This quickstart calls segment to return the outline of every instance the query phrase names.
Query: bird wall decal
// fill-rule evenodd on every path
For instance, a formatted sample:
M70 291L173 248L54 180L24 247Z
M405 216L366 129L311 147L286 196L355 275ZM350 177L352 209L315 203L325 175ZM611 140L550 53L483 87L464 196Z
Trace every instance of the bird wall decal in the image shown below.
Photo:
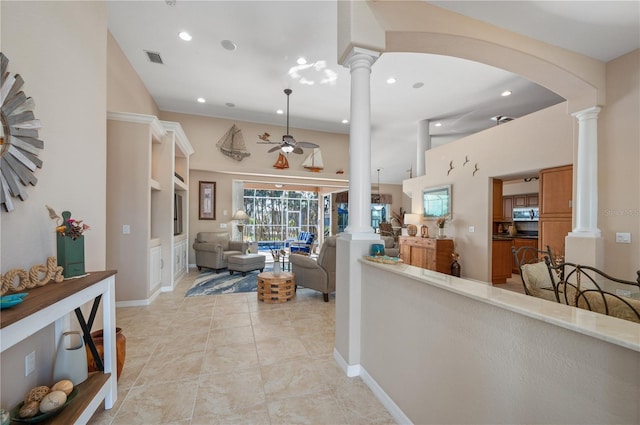
M450 161L449 168L449 170L447 172L447 177L454 168L453 163L453 161Z
M476 172L479 171L478 165L479 164L475 163L475 167L472 175L475 176Z
M259 139L260 139L267 142L271 140L269 140L270 134L266 132L265 131L262 135L258 135Z
M470 162L467 155L466 157L465 155L465 160L463 164L464 167L468 162Z

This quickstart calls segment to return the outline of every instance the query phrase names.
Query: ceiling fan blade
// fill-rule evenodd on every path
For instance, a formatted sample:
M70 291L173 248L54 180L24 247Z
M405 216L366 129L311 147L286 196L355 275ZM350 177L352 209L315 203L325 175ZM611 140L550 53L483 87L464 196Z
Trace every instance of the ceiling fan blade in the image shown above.
M291 145L295 145L296 143L295 138L294 140L293 136L286 134L287 135L283 135L282 139L283 143Z
M280 145L280 142L256 142L256 144L263 144L276 145Z
M316 144L309 142L297 142L297 146L299 146L305 148L317 148L320 146Z
M281 148L280 146L276 146L268 150L268 153L274 152L280 150Z
M303 149L298 146L296 146L293 151L293 153L300 154L304 153L303 152Z

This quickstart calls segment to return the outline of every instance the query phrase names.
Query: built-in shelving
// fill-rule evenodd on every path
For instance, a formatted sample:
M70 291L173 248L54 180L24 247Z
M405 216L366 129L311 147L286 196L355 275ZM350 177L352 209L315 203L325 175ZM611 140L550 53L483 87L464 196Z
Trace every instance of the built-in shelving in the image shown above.
M189 157L194 152L179 123L160 121L155 116L110 112L108 116L107 135L107 183L107 267L118 269L124 285L117 287L117 301L146 304L159 291L173 290L176 282L185 274L182 270L182 257L187 251L182 245L175 247L182 239L176 239L176 231L182 229L181 234L188 235L188 221ZM179 204L183 207L178 215ZM123 231L128 225L129 233ZM176 203L176 197L182 202ZM179 265L180 273L176 271Z

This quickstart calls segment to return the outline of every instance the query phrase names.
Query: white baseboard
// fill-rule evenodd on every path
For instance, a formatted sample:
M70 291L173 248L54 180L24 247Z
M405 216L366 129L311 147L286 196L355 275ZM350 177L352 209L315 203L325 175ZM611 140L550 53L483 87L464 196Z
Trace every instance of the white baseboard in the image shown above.
M151 296L150 298L141 300L120 301L116 301L116 307L126 307L147 306L151 304L152 304L155 299L160 294L160 290L156 290Z
M339 366L348 377L354 377L360 375L360 365L349 365L340 354L334 346L333 354L334 358Z
M390 413L398 424L405 425L414 425L411 421L397 405L384 391L378 384L367 372L363 367L360 367L360 377L364 383L368 386L376 397Z

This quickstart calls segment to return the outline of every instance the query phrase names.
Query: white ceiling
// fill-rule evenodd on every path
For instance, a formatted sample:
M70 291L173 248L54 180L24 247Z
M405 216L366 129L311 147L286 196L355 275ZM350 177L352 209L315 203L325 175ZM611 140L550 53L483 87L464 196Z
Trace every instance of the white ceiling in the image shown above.
M274 112L286 108L285 88L294 89L290 101L290 126L295 137L295 127L347 134L350 128L340 121L349 118L350 71L336 63L337 14L335 1L177 1L173 7L162 1L109 1L109 29L162 111L172 111L285 126L287 118ZM407 178L410 165L415 167L417 123L425 118L431 121L432 144L436 146L496 125L490 118L500 114L516 118L562 101L559 96L514 74L478 63L450 57L422 54L390 53L381 56L372 68L371 85L372 117L372 181L378 181L376 169L380 168L380 183L398 183ZM430 3L602 60L607 61L640 47L640 1L585 1L444 1ZM293 77L289 73L300 55L314 64ZM271 146L258 145L249 137L245 137L250 152L266 152ZM159 52L164 65L150 63L144 50ZM238 50L228 51L220 45L224 39L235 42ZM194 37L190 42L181 41L176 34L184 29ZM392 76L399 80L393 86L384 81ZM508 88L514 94L501 98L500 93ZM336 77L333 83L320 82L332 76ZM198 96L207 99L205 104L196 103ZM418 82L425 84L420 88L412 88ZM441 127L433 127L436 121L443 122Z

